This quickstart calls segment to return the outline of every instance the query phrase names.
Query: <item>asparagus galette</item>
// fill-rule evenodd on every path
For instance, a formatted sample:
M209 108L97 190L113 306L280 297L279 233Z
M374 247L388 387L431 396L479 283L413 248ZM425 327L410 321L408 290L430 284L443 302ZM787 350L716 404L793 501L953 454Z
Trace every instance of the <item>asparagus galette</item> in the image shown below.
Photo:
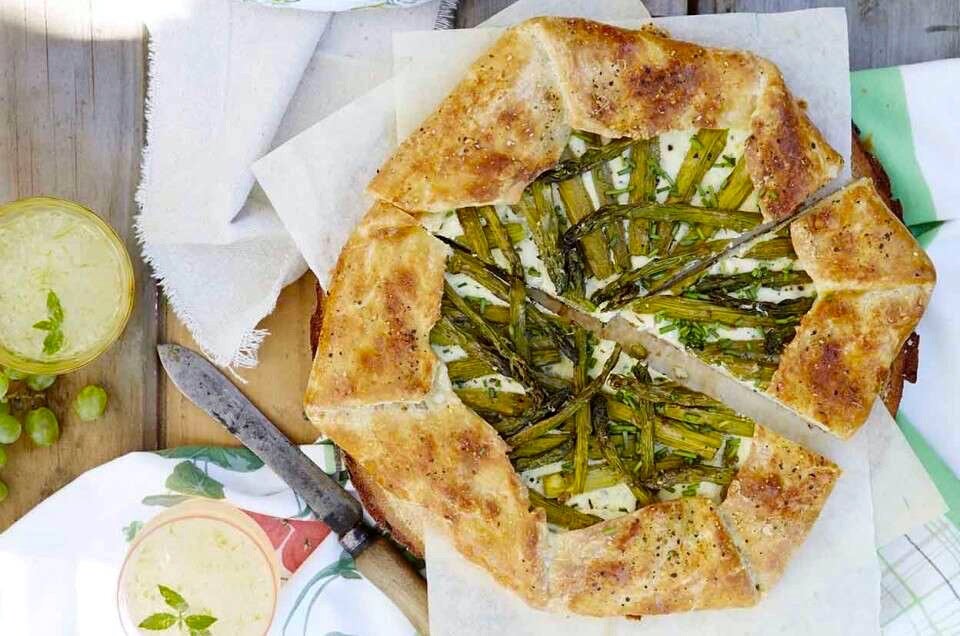
M717 255L740 233L793 212L837 174L841 162L788 91L776 66L749 53L705 48L650 30L629 31L583 20L538 17L509 30L472 67L464 80L380 170L369 189L378 198L342 251L331 286L305 405L309 418L350 455L355 482L383 523L414 552L422 553L423 524L443 525L460 551L534 606L601 616L646 614L752 605L777 581L814 523L840 472L835 465L716 401L656 372L636 338L617 339L606 325L624 320L635 333L680 347L843 438L863 424L893 358L922 313L935 278L930 262L866 180L824 198L802 219L679 281L674 275L692 261Z

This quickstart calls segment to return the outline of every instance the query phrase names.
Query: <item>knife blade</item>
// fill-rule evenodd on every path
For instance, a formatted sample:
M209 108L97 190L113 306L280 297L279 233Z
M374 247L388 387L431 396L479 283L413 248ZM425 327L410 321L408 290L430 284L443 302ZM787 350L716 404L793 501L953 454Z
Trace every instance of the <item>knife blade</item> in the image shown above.
M196 405L219 422L279 475L336 534L343 535L354 529L363 517L360 504L275 427L212 363L192 350L176 345L158 345L158 351L162 365L177 388Z
M805 216L814 209L815 205L811 205L795 211L780 219L764 223L731 239L729 244L722 250L713 255L703 258L694 260L684 266L674 274L649 289L642 292L639 297L655 295L668 290L678 283L693 275L708 269L725 258L738 255L739 251L758 238L778 231Z
M426 583L399 551L376 532L364 524L361 505L285 436L224 374L205 358L196 352L178 345L164 344L157 347L162 365L176 387L193 403L220 423L287 483L338 536L340 544L354 557L358 569L396 604L421 634L429 634Z

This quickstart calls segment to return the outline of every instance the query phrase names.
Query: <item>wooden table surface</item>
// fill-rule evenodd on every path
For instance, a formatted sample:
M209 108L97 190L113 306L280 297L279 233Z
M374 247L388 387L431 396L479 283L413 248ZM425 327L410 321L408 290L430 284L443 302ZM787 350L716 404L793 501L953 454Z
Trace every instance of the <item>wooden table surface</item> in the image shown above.
M0 475L10 488L10 495L0 506L0 531L48 495L85 470L130 451L191 444L232 444L236 441L185 400L161 374L154 351L157 342L175 342L195 346L181 323L164 307L146 266L140 259L134 235L135 192L144 133L144 97L146 77L145 32L133 9L117 12L125 4L110 0L0 0L0 202L42 193L76 200L99 212L117 229L134 258L138 289L136 310L121 341L95 363L59 381L52 400L61 402L62 440L50 449L35 449L22 439L9 451L9 462ZM817 6L846 5L850 27L851 63L854 70L960 56L960 1L951 0L652 0L646 3L654 15L743 11L786 11ZM308 328L315 301L315 278L308 274L282 292L275 312L260 325L272 333L261 349L259 368L243 372L243 390L279 426L298 442L310 442L315 434L302 414L301 399L310 365ZM91 381L105 385L112 399L106 417L92 423L77 422L65 406L78 388ZM458 25L471 27L509 4L513 0L462 0Z

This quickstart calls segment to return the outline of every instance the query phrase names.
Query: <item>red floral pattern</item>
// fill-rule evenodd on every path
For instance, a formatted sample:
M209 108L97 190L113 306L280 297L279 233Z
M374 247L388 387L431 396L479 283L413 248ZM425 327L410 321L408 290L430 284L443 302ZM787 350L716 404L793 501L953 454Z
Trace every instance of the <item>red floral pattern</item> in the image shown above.
M281 561L288 574L292 574L326 538L330 533L330 529L323 522L315 520L302 520L282 519L250 511L244 510L264 531L281 557Z

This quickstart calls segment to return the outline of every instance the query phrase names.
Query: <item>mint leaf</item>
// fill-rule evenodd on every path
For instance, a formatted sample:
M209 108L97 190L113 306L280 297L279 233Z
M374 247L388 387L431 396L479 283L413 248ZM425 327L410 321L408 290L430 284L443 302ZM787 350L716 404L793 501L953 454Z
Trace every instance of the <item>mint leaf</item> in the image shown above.
M207 628L217 621L217 618L209 615L201 614L188 615L184 620L187 626L192 630L203 630Z
M64 317L64 312L62 306L58 297L53 290L49 290L46 303L48 312L48 319L36 322L32 327L36 329L48 332L43 342L43 352L47 355L52 355L62 348L64 340L64 335L61 328Z
M128 525L123 527L122 531L125 539L129 543L143 527L143 523L138 520L134 520Z
M172 589L163 585L158 585L158 589L166 604L180 612L185 611L188 607L184 598L178 593Z
M43 342L43 352L48 355L54 354L62 348L64 337L62 331L55 329L57 330L49 331Z
M55 325L61 325L64 318L64 314L62 306L58 297L53 290L49 290L46 303L50 319Z
M177 622L177 618L175 615L168 613L157 613L146 617L138 626L139 628L158 631L167 629L172 626Z

